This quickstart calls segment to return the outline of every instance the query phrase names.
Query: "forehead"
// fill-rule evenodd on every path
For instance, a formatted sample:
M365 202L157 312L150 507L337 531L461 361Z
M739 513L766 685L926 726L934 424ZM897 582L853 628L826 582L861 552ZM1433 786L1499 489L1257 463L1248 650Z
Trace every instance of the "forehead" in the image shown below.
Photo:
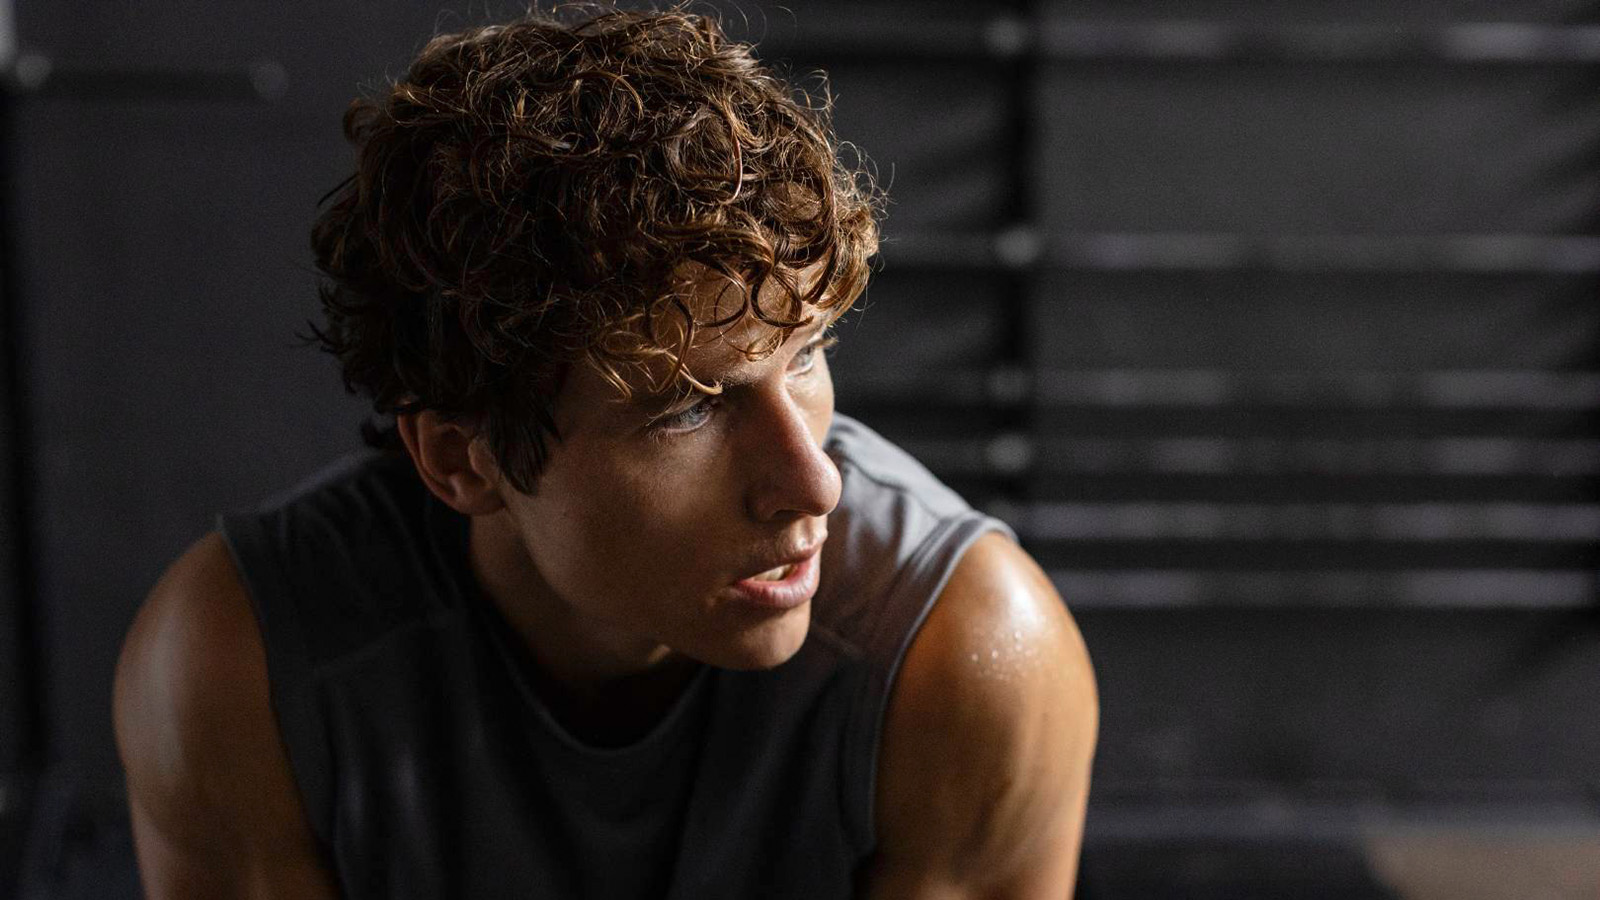
M795 316L789 295L775 279L765 281L758 302L769 320L800 323L788 328L768 324L749 311L727 324L712 324L732 317L745 305L745 288L725 277L704 273L699 277L680 280L674 294L683 307L667 304L655 325L656 343L675 352L690 328L685 312L697 323L682 360L684 377L675 378L676 356L661 352L635 365L619 367L616 374L629 384L626 393L595 366L582 361L572 368L562 392L563 405L627 409L654 408L693 392L695 381L703 385L734 384L753 380L784 357L784 349L805 343L837 319L844 311L838 307L821 310L807 305ZM798 288L802 293L812 286L821 266L814 266L800 273Z

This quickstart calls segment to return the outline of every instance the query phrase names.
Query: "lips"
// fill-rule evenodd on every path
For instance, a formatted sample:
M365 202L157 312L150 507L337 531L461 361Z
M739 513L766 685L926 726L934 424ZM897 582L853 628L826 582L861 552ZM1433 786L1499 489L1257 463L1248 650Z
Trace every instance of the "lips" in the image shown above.
M805 546L795 551L758 560L746 570L747 574L740 581L763 580L778 581L790 575L795 567L818 553L828 537L828 533L824 530Z
M810 599L815 593L819 579L819 558L823 540L818 540L807 550L782 559L759 563L765 567L754 574L729 585L728 592L735 599L746 605L766 610L783 610L795 608Z

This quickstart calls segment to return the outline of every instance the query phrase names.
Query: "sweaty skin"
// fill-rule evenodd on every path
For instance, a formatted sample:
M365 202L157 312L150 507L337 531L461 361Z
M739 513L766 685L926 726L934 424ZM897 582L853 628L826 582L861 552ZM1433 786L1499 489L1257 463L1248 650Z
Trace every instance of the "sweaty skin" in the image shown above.
M809 628L810 602L780 613L750 611L728 601L723 587L825 538L827 516L840 497L839 474L821 447L833 414L833 394L818 323L795 331L774 354L752 363L721 339L696 346L687 361L696 379L725 386L714 399L691 397L666 409L617 402L612 387L587 367L575 367L555 410L562 433L533 496L517 493L502 479L481 438L429 412L399 417L402 436L428 488L471 521L472 569L483 589L525 641L543 676L541 689L557 718L587 740L623 742L649 728L701 663L742 670L778 665L798 650ZM891 696L880 759L876 803L879 850L859 874L860 894L872 898L1062 898L1073 888L1097 724L1093 674L1078 631L1047 578L1021 549L1001 535L989 535L967 550L910 648ZM312 837L271 710L264 651L248 597L219 535L203 537L172 565L152 591L127 638L115 681L115 715L141 869L148 897L329 898L339 894ZM746 344L753 323L727 337Z

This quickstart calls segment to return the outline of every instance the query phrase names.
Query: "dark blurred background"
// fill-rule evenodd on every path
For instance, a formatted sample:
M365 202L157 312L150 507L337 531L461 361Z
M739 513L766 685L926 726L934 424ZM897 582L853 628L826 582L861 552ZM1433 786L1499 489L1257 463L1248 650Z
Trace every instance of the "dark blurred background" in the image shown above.
M1083 865L1084 898L1593 898L1600 889L1600 630L1596 577L1600 521L1600 4L1575 0L882 2L793 0L730 11L727 25L795 74L829 71L839 133L865 150L892 196L880 271L837 352L838 406L898 440L970 499L1013 522L1077 614L1099 671L1103 719ZM0 888L26 900L138 896L108 703L114 658L136 607L163 568L223 510L260 500L355 445L364 406L342 395L331 359L295 345L294 332L317 311L306 236L316 202L351 166L337 123L350 97L399 73L428 35L515 13L511 3L118 1L18 0L0 10L0 358Z

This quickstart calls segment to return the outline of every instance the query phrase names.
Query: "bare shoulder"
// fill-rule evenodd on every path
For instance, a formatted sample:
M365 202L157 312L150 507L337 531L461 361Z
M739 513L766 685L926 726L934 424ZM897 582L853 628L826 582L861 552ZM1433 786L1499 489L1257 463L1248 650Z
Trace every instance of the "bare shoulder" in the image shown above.
M246 892L287 869L301 871L293 880L305 886L319 873L315 847L272 712L265 652L248 595L222 537L214 532L198 541L170 566L147 597L126 637L113 685L115 732L127 779L137 849L148 896L179 896L200 891L225 896ZM332 896L306 887L287 896Z
M1098 722L1098 706L1092 666L1076 625L1047 576L1023 550L1003 535L990 533L968 548L908 651L891 694L880 757L877 796L878 855L868 875L869 896L1061 897L1072 891Z
M264 651L247 594L220 535L212 533L195 543L165 571L140 609L125 640L116 673L114 707L117 737L131 787L153 815L161 816L160 798L211 789L208 767L236 765L234 734L272 725Z

